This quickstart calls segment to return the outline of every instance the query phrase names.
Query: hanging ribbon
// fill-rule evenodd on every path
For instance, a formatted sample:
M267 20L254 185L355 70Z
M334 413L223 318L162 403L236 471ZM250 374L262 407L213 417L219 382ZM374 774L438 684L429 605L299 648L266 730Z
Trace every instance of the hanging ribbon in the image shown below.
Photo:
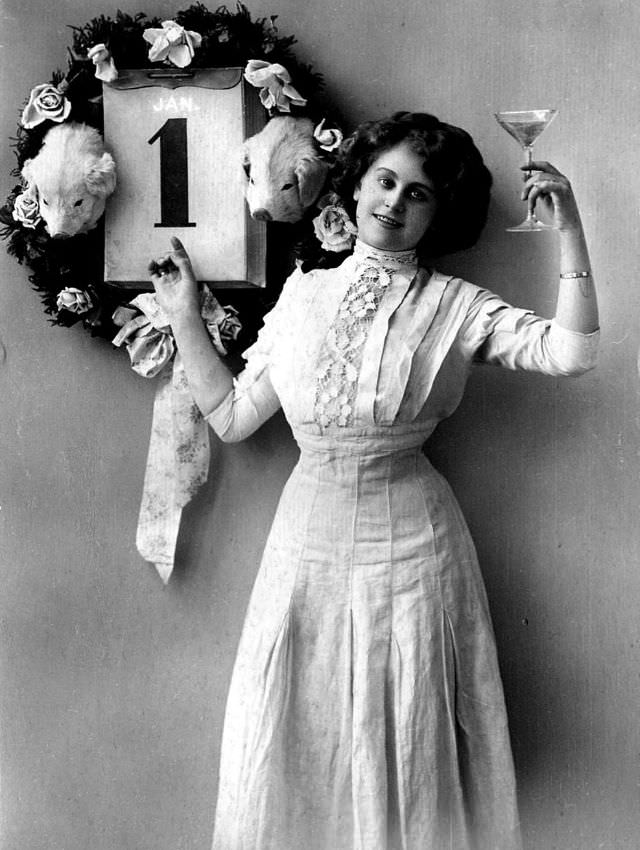
M144 559L154 564L162 580L166 585L172 573L182 510L208 478L210 453L208 427L192 398L184 368L169 323L158 304L154 294L143 294L134 299L128 307L120 307L114 315L114 323L123 326L112 342L117 346L126 345L134 371L147 378L159 377L155 396L151 433L136 538L137 548ZM201 313L215 347L222 356L227 353L223 341L236 338L240 328L235 308L221 306L207 288L202 288Z

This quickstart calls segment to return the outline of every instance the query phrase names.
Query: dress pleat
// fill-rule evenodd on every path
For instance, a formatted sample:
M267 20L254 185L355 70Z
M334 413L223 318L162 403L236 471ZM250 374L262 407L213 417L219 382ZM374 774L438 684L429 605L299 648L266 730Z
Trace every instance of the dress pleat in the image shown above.
M469 850L476 847L467 836L468 827L483 820L472 808L486 803L485 776L474 776L474 769L486 761L487 751L471 752L469 738L488 732L504 763L491 754L494 767L512 775L506 725L489 619L481 583L467 572L474 569L468 534L454 511L454 526L443 530L440 523L451 523L448 487L415 446L380 452L379 438L360 442L358 451L316 450L299 434L303 455L285 488L250 604L229 699L222 761L223 786L214 850L422 850ZM464 653L486 649L478 668L461 661L456 628L473 632L473 647L463 646ZM453 622L446 608L452 582L456 592L464 624ZM461 538L455 552L443 547L453 534ZM475 695L469 729L466 690ZM239 821L243 829L231 839L224 838ZM504 801L513 810L514 801L508 788ZM488 709L481 704L484 693L491 695ZM417 442L411 430L404 441ZM478 708L489 715L479 722Z

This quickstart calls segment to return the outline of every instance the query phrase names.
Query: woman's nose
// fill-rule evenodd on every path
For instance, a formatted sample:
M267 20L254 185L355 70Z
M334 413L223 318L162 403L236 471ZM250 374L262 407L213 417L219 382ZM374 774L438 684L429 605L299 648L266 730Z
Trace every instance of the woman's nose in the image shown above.
M388 208L397 210L402 209L404 202L402 191L398 189L388 191L385 201L385 203Z

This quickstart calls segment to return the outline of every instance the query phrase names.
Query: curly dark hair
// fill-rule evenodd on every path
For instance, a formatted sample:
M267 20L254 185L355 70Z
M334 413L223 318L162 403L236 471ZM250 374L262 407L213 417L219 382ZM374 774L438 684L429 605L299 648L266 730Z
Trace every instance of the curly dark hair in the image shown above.
M434 220L417 247L420 257L435 257L471 247L478 239L486 222L492 181L492 177L470 135L463 129L444 123L431 114L400 111L385 119L363 123L344 142L339 152L333 179L333 187L351 218L355 221L355 209L354 192L364 174L380 154L406 140L415 152L424 158L424 172L434 184L438 203Z

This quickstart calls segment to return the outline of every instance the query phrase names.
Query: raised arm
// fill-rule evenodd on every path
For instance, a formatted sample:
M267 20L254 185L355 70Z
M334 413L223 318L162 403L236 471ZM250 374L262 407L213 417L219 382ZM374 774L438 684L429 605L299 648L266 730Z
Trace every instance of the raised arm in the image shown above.
M588 334L598 329L598 310L596 292L585 238L578 208L569 180L548 162L538 161L522 168L531 173L525 184L523 195L531 209L539 200L552 212L555 224L558 229L560 245L560 280L555 318L557 324L566 329Z
M159 304L169 319L183 363L193 397L205 417L226 398L233 388L232 374L218 355L212 344L200 314L198 288L189 258L180 240L171 238L172 251L160 259L149 264L149 271Z

